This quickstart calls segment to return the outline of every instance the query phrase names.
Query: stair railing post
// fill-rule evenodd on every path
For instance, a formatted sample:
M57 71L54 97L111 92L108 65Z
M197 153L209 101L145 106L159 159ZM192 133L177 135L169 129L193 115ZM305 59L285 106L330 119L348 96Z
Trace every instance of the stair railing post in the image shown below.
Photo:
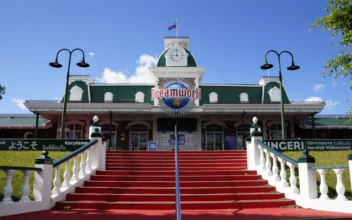
M43 151L42 156L36 159L35 162L35 166L36 168L40 168L43 170L39 171L35 171L34 178L34 185L33 194L36 201L41 201L43 205L43 209L48 209L52 207L51 192L52 181L53 161L48 155L49 154L47 151Z
M318 196L317 187L316 170L314 169L308 169L311 167L315 167L315 158L309 155L307 149L305 149L303 154L298 160L298 170L300 189L300 194L301 198L306 199L316 199Z
M99 120L98 116L94 116L93 119L93 123L90 127L89 133L90 135L90 141L97 140L99 141L92 148L89 152L91 167L92 168L96 168L99 170L106 170L106 163L105 165L106 157L106 147L103 142L102 138L101 127L98 122Z
M247 169L250 170L255 170L259 169L260 165L260 159L261 153L256 142L256 140L262 140L261 134L261 130L257 123L259 121L258 120L255 116L252 121L253 121L253 124L250 129L251 133L250 134L250 142L247 142Z

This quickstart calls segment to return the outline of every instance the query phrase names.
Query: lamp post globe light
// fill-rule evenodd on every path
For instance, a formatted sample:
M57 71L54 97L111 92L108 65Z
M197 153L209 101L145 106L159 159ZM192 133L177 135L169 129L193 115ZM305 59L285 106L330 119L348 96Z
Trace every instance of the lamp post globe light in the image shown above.
M284 117L284 112L283 93L282 77L281 70L281 55L285 53L288 53L291 57L291 66L287 67L287 69L292 71L294 70L298 70L300 67L294 64L294 58L291 52L287 51L283 51L279 53L277 51L273 50L270 50L266 52L265 57L265 64L260 67L260 68L264 70L270 69L274 66L273 65L268 63L267 59L267 55L271 52L276 54L278 58L279 72L280 89L281 109L281 127L282 135L281 137L283 140L286 139L286 129Z
M77 48L71 51L67 49L62 49L57 52L56 58L54 62L49 63L50 66L54 68L61 68L62 66L58 61L58 57L61 51L66 51L69 53L68 70L67 68L66 83L64 97L64 105L62 114L61 127L61 133L60 138L63 139L65 138L65 121L66 115L67 97L67 93L69 78L70 66L71 62L72 54L74 51L81 51L82 53L82 60L76 64L80 67L83 68L88 68L89 66L89 64L85 62L85 55L83 50L79 48Z

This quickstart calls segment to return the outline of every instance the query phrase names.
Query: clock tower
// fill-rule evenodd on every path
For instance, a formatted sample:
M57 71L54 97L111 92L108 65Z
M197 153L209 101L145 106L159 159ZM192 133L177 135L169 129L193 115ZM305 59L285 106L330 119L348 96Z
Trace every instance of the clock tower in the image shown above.
M165 37L164 40L164 50L160 56L156 67L150 67L149 69L153 77L155 85L155 91L159 91L159 89L164 89L170 85L174 82L184 82L187 88L193 91L200 91L199 86L203 76L204 71L204 67L197 67L196 61L193 55L189 50L189 37L180 37L176 38L172 37ZM199 106L199 99L195 99L189 102L190 106ZM160 104L159 99L154 99L154 105L159 106Z

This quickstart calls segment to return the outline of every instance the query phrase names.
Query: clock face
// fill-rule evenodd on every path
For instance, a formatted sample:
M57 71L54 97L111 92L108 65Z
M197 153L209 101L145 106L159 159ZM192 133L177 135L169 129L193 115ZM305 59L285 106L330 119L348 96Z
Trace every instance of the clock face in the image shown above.
M170 49L168 52L169 55L168 56L170 60L176 63L179 63L187 58L187 54L183 48L175 47L171 48Z

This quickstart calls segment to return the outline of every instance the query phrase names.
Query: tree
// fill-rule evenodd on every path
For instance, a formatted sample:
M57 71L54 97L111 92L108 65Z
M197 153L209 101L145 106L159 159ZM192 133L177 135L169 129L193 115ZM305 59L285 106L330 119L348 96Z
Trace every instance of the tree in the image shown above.
M5 91L6 87L1 85L0 83L0 99L1 101L2 97L6 92Z
M315 28L320 27L324 30L328 30L330 33L333 39L335 38L339 39L339 45L343 47L336 57L327 59L325 63L322 74L324 78L327 76L332 76L336 79L337 78L349 78L349 86L352 86L352 52L351 48L352 44L352 0L327 0L327 6L324 10L329 13L328 15L315 20L312 26L312 30L317 29Z

